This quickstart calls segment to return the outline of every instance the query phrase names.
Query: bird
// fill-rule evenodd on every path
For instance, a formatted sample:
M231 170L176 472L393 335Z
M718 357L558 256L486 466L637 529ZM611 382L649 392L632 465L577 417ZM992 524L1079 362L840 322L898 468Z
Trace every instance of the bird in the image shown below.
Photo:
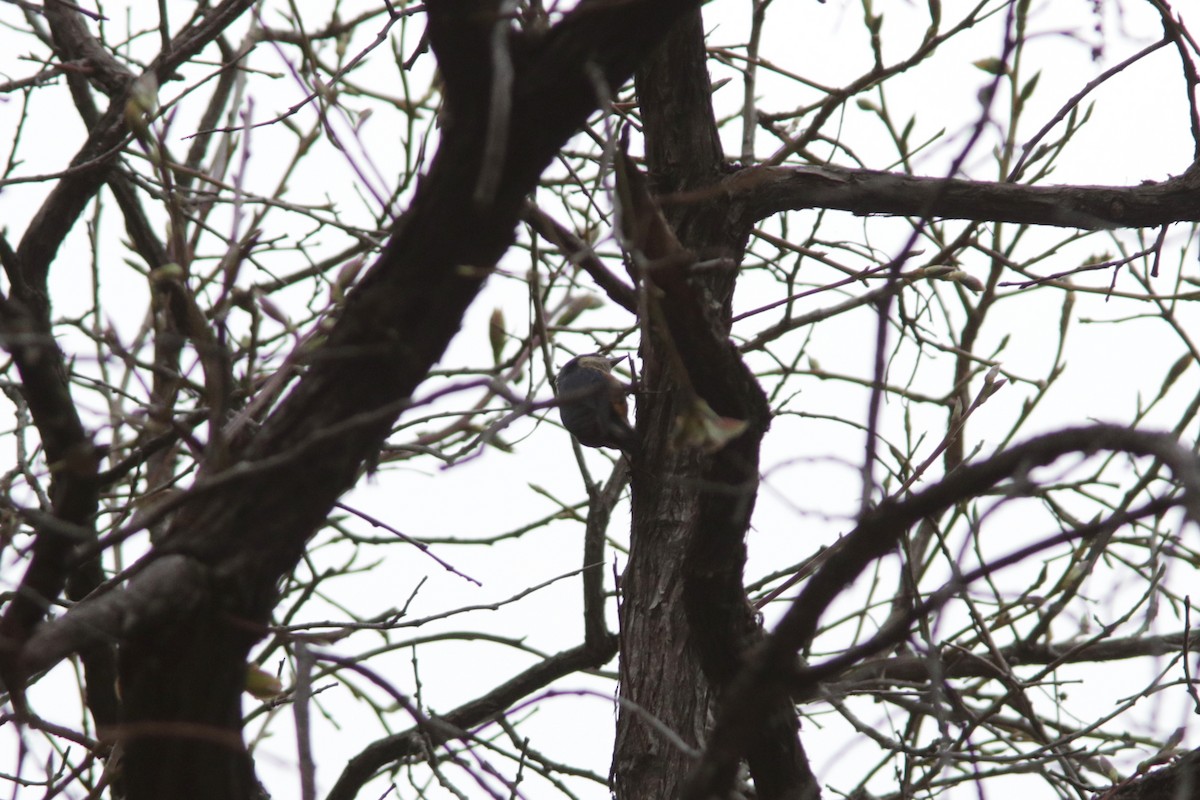
M556 379L560 417L565 428L584 446L596 448L603 447L619 449L628 454L635 452L638 444L637 434L627 421L628 410L623 383L612 374L612 368L625 357L611 359L598 354L588 354L574 357L562 367Z

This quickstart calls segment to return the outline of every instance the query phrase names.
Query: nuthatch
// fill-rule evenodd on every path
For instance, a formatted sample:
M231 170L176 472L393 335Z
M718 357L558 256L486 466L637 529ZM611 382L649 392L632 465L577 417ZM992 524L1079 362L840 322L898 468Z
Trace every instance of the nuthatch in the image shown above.
M637 435L627 420L627 405L624 385L611 373L613 366L624 358L610 359L597 354L577 356L563 366L557 377L556 384L560 403L559 412L564 427L584 446L617 448L627 453L635 452L638 444Z

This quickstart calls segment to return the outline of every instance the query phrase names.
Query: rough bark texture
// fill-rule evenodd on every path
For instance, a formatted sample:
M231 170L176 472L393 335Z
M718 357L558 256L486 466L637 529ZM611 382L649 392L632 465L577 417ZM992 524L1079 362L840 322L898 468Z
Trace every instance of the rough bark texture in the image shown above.
M667 445L677 412L676 378L659 356L659 343L648 338L642 341L643 387L638 396L638 426L645 447L634 466L632 486L632 530L629 560L621 581L621 641L620 684L623 703L619 715L613 766L614 791L620 800L678 797L694 759L667 740L644 718L648 714L677 734L690 747L701 748L711 715L711 691L689 637L689 625L683 610L684 559L697 522L700 458L694 453L672 451ZM637 73L637 89L644 127L647 163L653 180L660 180L668 191L712 184L716 177L721 157L709 100L709 83L704 61L699 12L683 19Z
M645 722L643 709L674 731L688 746L703 745L715 701L739 668L741 654L758 633L743 591L744 542L757 490L759 444L770 421L765 397L727 336L735 276L749 230L724 196L705 190L717 185L725 171L712 110L700 12L680 21L665 44L638 70L637 83L651 184L656 194L687 198L664 208L667 223L691 257L680 260L681 249L643 250L655 308L643 330L643 389L639 398L639 425L646 445L633 472L633 530L629 563L622 581L622 697L633 705L622 705L614 761L614 788L621 799L682 797L693 761ZM769 703L776 712L756 735L745 738L744 751L760 798L814 797L816 786L796 736L796 716L789 699L780 693ZM748 422L747 432L713 455L672 447L672 432L696 398L704 401L719 415ZM693 273L687 267L697 259L723 262L724 268ZM706 788L722 792L733 784L732 770Z
M1200 751L1194 750L1187 753L1171 764L1160 768L1144 776L1136 778L1118 785L1107 792L1099 796L1099 800L1182 800L1200 795Z

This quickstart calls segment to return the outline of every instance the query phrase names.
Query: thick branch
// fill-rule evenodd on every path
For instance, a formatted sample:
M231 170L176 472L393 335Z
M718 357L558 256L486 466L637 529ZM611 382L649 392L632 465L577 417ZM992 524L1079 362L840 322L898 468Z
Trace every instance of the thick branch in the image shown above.
M108 174L126 136L125 110L131 76L87 30L78 12L68 4L53 1L46 9L62 56L88 59L97 80L113 98L107 112L91 127L88 139L72 161L69 173L59 180L34 217L15 252L3 243L0 259L11 282L12 297L0 303L0 329L21 375L21 389L41 438L52 475L52 508L58 520L89 527L97 505L97 470L99 456L81 422L69 391L65 358L52 336L47 282L51 264L61 244ZM67 581L72 551L79 542L45 528L38 530L29 567L0 624L0 667L11 682L20 682L16 650L43 617L47 605L58 597ZM227 0L181 34L155 63L159 79L165 79L175 68L196 53L252 4L252 0ZM80 565L72 594L88 592L99 577L98 563ZM76 95L85 118L92 113L88 97Z
M85 61L87 73L92 82L108 95L120 95L133 76L128 68L114 57L88 29L81 14L74 5L60 0L49 0L45 4L45 15L50 27L59 57L64 61Z
M461 121L448 133L409 213L399 223L383 254L351 296L325 347L313 354L311 368L248 448L248 461L218 476L203 474L195 486L196 501L184 509L156 557L164 552L188 552L212 563L224 562L226 577L269 572L270 580L256 585L270 595L275 578L287 570L336 497L357 478L359 467L382 441L410 395L456 331L463 311L480 288L490 266L510 243L523 199L558 148L596 107L597 99L590 75L598 53L604 53L603 67L618 85L631 74L639 48L645 50L690 0L671 2L584 6L552 32L529 58L514 88L513 132L505 159L503 190L490 208L478 208L472 197L479 166L479 141L486 130L487 116Z
M1192 750L1170 764L1145 775L1140 774L1119 784L1100 796L1100 800L1176 800L1195 797L1200 789L1200 750Z
M205 599L157 591L138 608L136 625L121 619L122 631L150 632L126 643L120 671L132 730L159 733L130 740L126 755L131 797L249 797L255 789L244 749L197 746L187 732L240 733L235 710L246 651L260 635L274 605L280 577L289 572L341 493L353 484L386 437L412 393L441 356L492 267L511 242L524 200L559 149L599 106L598 76L611 87L624 84L642 55L663 35L673 19L699 0L584 3L545 36L511 42L512 81L503 116L487 105L459 101L491 90L492 47L459 46L489 41L495 17L476 15L486 4L444 1L428 4L431 43L446 67L447 95L456 99L446 119L437 156L380 257L347 300L323 347L314 351L304 377L229 468L202 467L191 496L149 558L177 553L203 569ZM97 599L96 616L119 620L120 594ZM71 613L35 634L30 652L71 622ZM506 147L486 164L483 154L499 134ZM184 783L199 772L215 776L201 788ZM127 592L138 592L147 573L134 577ZM486 198L479 191L485 173L490 177ZM220 794L202 793L224 780Z
M816 208L839 209L862 215L895 215L1021 223L1087 229L1158 226L1174 222L1200 220L1200 172L1191 172L1159 183L1149 182L1136 186L1047 186L908 176L895 173L827 167L780 167L760 166L743 169L723 181L718 190L740 204L751 220L759 220L786 210ZM684 194L675 198L677 202L694 199Z
M964 466L925 491L903 501L888 500L864 516L839 549L810 580L771 635L753 655L733 685L687 795L692 798L706 797L723 786L720 776L729 774L739 755L745 737L752 735L768 712L768 703L791 673L795 654L810 643L825 608L872 563L892 550L909 527L925 517L941 513L952 504L978 496L1003 482L1050 463L1069 453L1093 453L1104 450L1156 457L1168 465L1184 492L1183 504L1191 520L1200 520L1200 471L1196 457L1167 434L1141 432L1111 425L1098 425L1051 433L1013 447L986 460Z

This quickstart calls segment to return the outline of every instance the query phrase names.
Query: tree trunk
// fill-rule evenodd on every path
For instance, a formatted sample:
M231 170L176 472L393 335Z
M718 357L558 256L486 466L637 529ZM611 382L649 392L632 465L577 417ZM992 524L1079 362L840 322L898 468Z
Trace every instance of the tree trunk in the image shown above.
M719 692L737 674L745 648L761 635L743 591L744 541L757 490L759 445L770 419L765 397L729 339L733 288L749 231L748 217L712 188L727 174L712 109L701 16L698 10L677 23L667 41L638 70L637 85L651 186L663 203L663 215L693 263L707 260L712 268L692 271L659 253L642 253L652 266L639 278L654 296L646 302L661 311L643 320L643 382L638 404L642 448L633 469L633 525L629 563L621 587L621 706L613 768L613 785L619 800L686 796L693 763L680 746L702 747ZM745 742L743 750L760 798L812 798L818 791L798 739L796 715L788 697L772 697L770 724ZM679 419L694 412L697 399L718 415L746 422L746 432L714 455L674 447L671 440ZM671 730L683 742L673 741L647 723L647 715ZM722 790L733 785L734 774L717 775Z

